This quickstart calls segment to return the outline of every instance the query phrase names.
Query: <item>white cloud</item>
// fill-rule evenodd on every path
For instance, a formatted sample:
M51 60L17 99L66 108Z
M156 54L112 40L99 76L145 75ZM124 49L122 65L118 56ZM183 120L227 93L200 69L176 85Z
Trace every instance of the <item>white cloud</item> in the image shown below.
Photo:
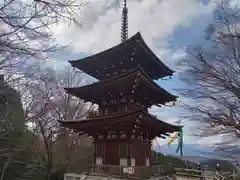
M148 45L152 48L157 55L161 55L169 52L164 48L167 42L167 38L179 25L188 27L193 19L211 11L214 7L212 3L207 6L203 6L200 2L192 0L183 0L179 1L173 0L140 0L132 0L128 2L129 14L129 34L130 36L134 34L138 31L140 31ZM83 21L83 28L82 30L73 25L62 24L55 28L54 28L59 42L65 44L72 41L72 50L76 53L84 52L90 54L95 53L108 48L119 43L120 39L121 8L116 5L116 0L92 0L84 9L82 13Z
M238 7L239 9L240 5L240 1L238 0L231 0L230 2L230 6L233 7Z
M190 26L192 21L196 18L211 12L215 6L214 2L204 6L199 1L191 0L128 0L129 16L129 37L136 33L138 31L140 31L145 41L156 54L161 58L166 58L171 53L171 60L174 61L185 56L184 51L180 50L173 53L168 49L168 38L175 30L178 26ZM73 25L61 24L54 28L57 41L61 44L69 44L71 41L71 49L74 54L82 53L89 54L93 54L99 52L119 43L120 42L121 12L121 8L116 4L117 0L92 0L84 9L81 13L83 24L83 30ZM160 110L152 109L152 112L164 120L171 123L181 119L180 115L177 113L172 113L167 110L167 108L163 109ZM186 137L186 141L190 141L192 138ZM161 140L162 143L166 143L167 140ZM120 0L122 7L123 0ZM165 62L169 59L163 59Z

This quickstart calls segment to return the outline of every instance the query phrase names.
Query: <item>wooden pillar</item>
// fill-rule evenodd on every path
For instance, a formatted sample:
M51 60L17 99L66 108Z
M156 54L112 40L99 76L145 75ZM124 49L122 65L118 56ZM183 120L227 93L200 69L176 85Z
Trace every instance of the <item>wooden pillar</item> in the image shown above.
M127 156L128 166L130 166L130 141L125 142L127 143Z
M146 166L150 166L151 166L151 143L148 142L150 141L145 140L145 144L146 158L145 156L146 162ZM148 160L148 165L147 164L147 158Z
M150 167L152 164L152 151L151 153L152 147L151 149L152 146L151 141L148 141L148 150L150 163Z
M104 146L103 148L104 144L103 141L98 138L95 138L95 142L94 145L95 145L94 149L95 153L94 151L94 155L95 161L94 159L95 164L101 165L104 164Z
M121 163L119 164L126 166L130 165L129 164L129 159L128 161L129 157L128 159L129 153L129 149L128 151L129 147L129 144L127 138L123 138L125 139L121 139L119 142L119 155Z
M106 142L104 138L103 145L103 163L105 166L106 162Z
M129 142L129 166L136 166L136 153L135 155L136 151L135 145L136 145L134 140L132 139L130 139Z
M96 140L95 137L93 141L94 151L93 156L94 160L93 161L95 165L96 163Z

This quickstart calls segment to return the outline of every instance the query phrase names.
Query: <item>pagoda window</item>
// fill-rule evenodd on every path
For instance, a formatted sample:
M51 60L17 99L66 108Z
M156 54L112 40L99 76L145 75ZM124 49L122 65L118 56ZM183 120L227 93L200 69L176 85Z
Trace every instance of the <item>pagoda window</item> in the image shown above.
M127 144L126 143L122 143L121 142L119 151L120 153L120 157L126 157L127 155Z

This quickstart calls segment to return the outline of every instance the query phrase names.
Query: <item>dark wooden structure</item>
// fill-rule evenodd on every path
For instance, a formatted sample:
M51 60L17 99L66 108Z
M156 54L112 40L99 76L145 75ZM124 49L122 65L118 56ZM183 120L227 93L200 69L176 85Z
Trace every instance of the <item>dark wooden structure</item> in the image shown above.
M83 87L71 88L66 88L67 93L99 105L99 114L90 114L86 119L77 121L60 121L61 125L74 130L93 137L95 148L94 158L95 164L104 165L139 166L151 166L151 140L157 137L164 137L173 132L180 130L181 126L176 126L159 120L154 116L148 113L148 109L153 105L163 105L167 102L175 101L177 97L171 94L156 84L153 80L172 75L173 71L161 62L145 43L139 31L132 37L118 45L102 52L80 60L70 61L71 65L94 77L100 81Z
M99 53L92 56L87 57L83 59L74 61L69 61L72 66L83 71L84 72L99 80L102 80L116 75L138 67L141 67L148 76L150 78L155 80L167 76L171 76L174 72L169 68L162 62L160 60L151 50L147 45L138 31L135 35L123 42L118 45Z

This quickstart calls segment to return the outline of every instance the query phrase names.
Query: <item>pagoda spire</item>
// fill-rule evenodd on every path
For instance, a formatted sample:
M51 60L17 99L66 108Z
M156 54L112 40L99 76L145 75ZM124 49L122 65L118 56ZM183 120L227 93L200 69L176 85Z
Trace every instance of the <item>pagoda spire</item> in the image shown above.
M124 6L122 10L122 17L121 32L121 40L123 43L126 39L127 41L128 35L128 12L127 3L126 1L128 0L124 0Z

